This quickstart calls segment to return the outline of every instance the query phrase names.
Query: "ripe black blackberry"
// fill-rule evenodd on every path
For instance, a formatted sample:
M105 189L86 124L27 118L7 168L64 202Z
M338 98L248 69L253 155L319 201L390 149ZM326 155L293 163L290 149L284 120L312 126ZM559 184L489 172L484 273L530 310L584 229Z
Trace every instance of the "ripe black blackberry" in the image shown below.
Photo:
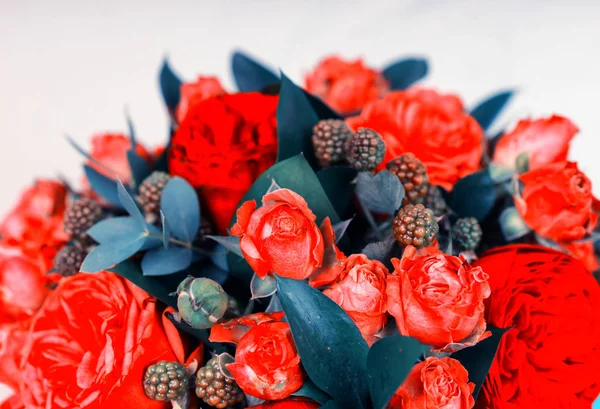
M469 217L471 218L462 218L457 220L452 230L452 237L455 241L461 250L465 250L467 251L476 249L482 237L482 230L478 222L475 218Z
M78 198L80 199L73 200L67 208L64 215L64 230L72 239L84 241L88 239L86 231L102 218L102 209L96 201L88 198Z
M386 165L387 170L394 174L398 177L404 188L406 194L404 200L404 204L423 204L428 193L429 187L429 180L426 167L411 153L405 153L389 162Z
M226 376L219 367L217 356L208 361L206 365L198 370L195 384L196 386L195 392L197 396L209 405L220 409L232 406L242 401L244 397L243 393L232 377Z
M54 259L54 270L64 277L72 276L78 273L87 253L86 249L78 243L73 244L67 244L57 253Z
M393 233L398 242L403 246L413 245L416 249L426 247L432 244L439 229L435 216L431 210L426 208L421 204L414 205L408 204L400 209L393 222Z
M355 134L345 142L344 148L346 156L347 162L354 168L361 171L370 171L375 169L382 162L385 155L386 149L385 143L378 133L368 128L359 128Z
M177 362L169 362L163 360L149 366L146 370L143 381L144 391L149 398L160 401L172 400L176 400L188 393L189 383L189 377L184 366Z
M158 219L160 212L160 201L162 192L166 185L171 180L171 176L167 173L159 171L153 171L139 186L138 200L146 215L151 215Z
M322 167L326 167L344 161L344 144L353 134L344 121L336 119L320 120L313 128L313 132L312 141L316 157L319 161Z

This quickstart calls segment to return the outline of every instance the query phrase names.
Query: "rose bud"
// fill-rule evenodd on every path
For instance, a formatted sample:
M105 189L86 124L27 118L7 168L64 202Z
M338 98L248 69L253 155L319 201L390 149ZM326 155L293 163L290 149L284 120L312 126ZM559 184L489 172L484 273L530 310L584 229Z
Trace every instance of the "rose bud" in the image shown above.
M475 386L473 382L468 382L468 372L459 361L449 357L440 358L430 357L415 365L390 402L388 409L471 409L475 403L472 395Z
M386 278L389 274L388 270L380 261L370 260L363 254L350 255L344 263L342 272L338 280L327 289L322 292L339 305L355 323L369 345L373 344L376 340L375 334L379 333L387 322L386 309Z
M264 322L249 329L239 341L236 351L235 362L225 365L240 387L245 393L264 400L280 400L288 397L302 386L304 382L304 376L300 364L300 360L294 343L289 325L284 322Z
M198 278L188 277L179 285L177 293L178 295L177 305L181 318L191 326L197 329L204 329L212 327L215 323L221 319L227 310L228 302L228 297L221 286L215 281L205 278Z
M387 277L387 310L395 318L399 331L403 335L413 337L424 343L446 352L455 351L474 344L488 336L485 332L486 324L484 317L484 301L490 294L488 277L480 267L472 267L462 256L458 257L441 253L433 255L425 255L392 260L395 269L392 275Z
M309 208L305 200L298 194L288 189L279 189L265 195L262 200L263 206L257 209L255 201L246 201L237 211L237 223L231 228L231 235L240 237L241 250L246 260L260 279L273 272L280 276L295 279L305 279L321 266L324 252L324 245L322 235L315 222L316 217Z

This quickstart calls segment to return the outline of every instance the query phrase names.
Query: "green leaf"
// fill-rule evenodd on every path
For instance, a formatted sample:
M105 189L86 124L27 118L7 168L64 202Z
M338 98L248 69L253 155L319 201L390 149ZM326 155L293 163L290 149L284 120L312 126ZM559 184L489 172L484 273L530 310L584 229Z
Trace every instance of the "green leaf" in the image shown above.
M335 235L336 241L336 243L340 243L339 242L344 235L351 222L355 219L352 218L347 220L339 222L332 226Z
M141 227L145 228L147 224L145 218L141 212L137 204L130 195L122 183L118 178L117 180L117 192L119 200L123 207L138 223Z
M507 242L515 240L528 234L531 230L526 224L518 213L517 209L513 206L514 207L509 207L503 210L499 217L499 222L503 236Z
M319 291L311 287L307 283L276 276L278 289L277 294L290 325L302 364L311 380L322 390L347 407L367 408L368 389L365 381L368 347L355 324L339 306Z
M427 60L420 58L406 58L391 64L384 68L382 72L383 75L389 83L390 89L395 90L404 90L427 75L428 71L428 64Z
M91 162L92 162L100 167L110 174L116 174L116 172L105 165L92 156L87 152L80 146L68 135L65 136L70 145L79 153Z
M272 84L279 83L279 77L270 70L246 54L240 51L237 51L232 54L231 66L233 74L237 87L240 92L258 92L262 90L267 86Z
M240 244L240 238L233 236L220 236L206 235L205 237L214 241L222 245L226 249L230 252L242 258L244 257L241 251Z
M84 165L84 172L88 180L93 191L117 208L123 208L119 200L117 192L117 183L113 180L105 176L93 168L87 165Z
M166 249L164 245L150 250L145 254L142 260L141 266L143 274L147 276L159 276L171 274L181 271L189 267L192 261L192 252L191 248L171 247Z
M458 181L452 190L449 205L454 212L460 217L474 217L480 222L486 217L493 207L496 199L496 185L488 169L485 169L466 176Z
M492 95L479 103L471 110L470 114L480 125L485 130L490 127L490 126L496 118L508 103L515 93L515 90L505 90Z
M469 376L469 382L475 383L475 388L473 395L476 402L480 390L487 375L494 359L500 342L503 336L510 328L503 329L492 327L488 325L487 329L491 331L492 335L473 346L461 350L452 354L451 357L460 361L468 372Z
M370 172L359 172L356 185L356 193L360 201L371 211L392 215L400 208L405 195L405 191L402 184L397 176L392 174L388 170L383 170L374 175Z
M352 198L354 193L355 187L354 181L358 173L356 169L351 168L348 166L334 166L318 170L317 176L331 203L340 217L349 217L353 215L353 206Z
M426 347L413 338L396 335L379 340L373 345L369 351L367 361L367 366L368 376L367 380L373 405L373 409L385 409L397 390L402 384L421 355L426 351Z
M276 115L278 139L278 162L295 156L299 154L304 153L308 162L313 166L317 166L312 145L312 134L313 128L319 120L309 101L301 88L297 86L287 77L282 72L281 87Z
M144 230L134 218L130 216L124 216L120 217L116 217L102 220L97 223L88 230L87 234L97 242L103 244L125 236L129 236L142 234Z
M164 102L170 112L173 112L176 108L180 99L180 90L182 82L179 78L173 71L170 66L167 58L164 58L159 74L159 85Z
M393 248L396 241L395 237L391 237L387 239L382 241L370 243L360 252L365 255L372 260L377 260L383 262L389 261L389 255Z
M135 186L139 186L143 182L146 177L150 175L151 171L150 166L146 160L137 154L134 150L129 149L126 154L128 162L131 172L133 180Z
M143 275L138 265L131 261L125 261L107 270L118 274L169 306L176 308L177 303L176 298L170 295L171 290L158 279L154 277L147 277ZM179 282L175 283L175 288L176 288ZM179 281L186 277L184 276Z
M277 284L275 278L269 274L262 279L255 274L252 278L250 286L251 288L252 299L265 298L271 296L276 292L277 288Z
M162 236L163 244L165 249L169 248L170 244L171 234L168 220L166 218L162 210L160 210L160 214L162 229Z
M304 397L309 398L319 403L323 404L331 400L331 397L317 387L310 379L306 379L303 385L299 390L292 394L292 396Z
M171 234L178 239L190 243L194 241L200 227L200 206L197 194L193 187L186 181L179 177L173 177L166 185L161 195L161 210L168 221Z

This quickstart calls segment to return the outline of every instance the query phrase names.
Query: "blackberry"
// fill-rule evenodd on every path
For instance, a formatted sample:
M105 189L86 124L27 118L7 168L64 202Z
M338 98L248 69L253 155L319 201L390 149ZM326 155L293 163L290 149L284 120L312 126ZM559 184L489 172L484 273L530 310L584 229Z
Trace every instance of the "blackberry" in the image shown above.
M78 240L87 240L88 238L86 231L102 218L102 209L96 201L88 198L81 198L71 202L64 214L64 231L72 238Z
M361 171L372 171L382 162L385 155L386 149L384 141L378 133L368 128L359 128L357 132L345 142L344 149L348 163L354 168Z
M167 173L159 171L154 171L140 184L138 196L137 198L146 215L152 215L156 218L158 218L160 214L160 201L162 192L166 185L171 180L171 176Z
M406 153L389 162L386 166L387 170L394 174L398 177L404 188L406 194L404 200L404 204L423 204L428 193L429 189L429 180L426 167L411 153Z
M447 210L447 206L445 201L442 195L440 188L436 186L430 186L428 192L427 196L425 198L424 203L425 207L431 209L436 217L439 217L445 214Z
M67 244L57 253L54 259L54 270L64 277L72 276L78 273L83 262L87 254L87 252L83 246L77 243L75 244Z
M177 362L169 362L163 360L149 366L146 370L143 381L144 391L149 398L160 401L172 400L176 400L188 393L189 383L189 378L186 370L184 366Z
M336 119L320 120L313 128L313 132L312 141L316 156L322 167L326 167L344 161L344 144L353 134L344 121Z
M426 208L421 204L414 205L408 204L400 209L393 222L393 233L398 242L403 246L413 245L416 248L422 248L431 245L439 229L435 216L431 210Z
M462 218L457 220L452 230L452 236L461 250L473 250L478 246L482 236L482 230L478 222L475 218L469 217L471 218Z
M235 381L229 374L225 374L219 362L218 356L217 356L208 361L206 365L198 370L195 384L196 386L195 392L197 396L209 405L218 408L224 408L235 405L243 400L244 394Z

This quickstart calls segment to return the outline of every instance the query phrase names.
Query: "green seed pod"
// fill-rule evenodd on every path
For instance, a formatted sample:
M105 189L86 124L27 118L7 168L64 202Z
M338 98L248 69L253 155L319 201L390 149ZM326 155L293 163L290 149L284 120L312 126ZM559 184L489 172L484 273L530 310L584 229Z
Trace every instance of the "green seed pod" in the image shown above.
M178 286L178 300L177 304L180 315L184 321L194 328L199 329L204 329L212 327L216 322L222 318L226 311L228 306L228 296L217 282L206 278L198 278L188 277Z

